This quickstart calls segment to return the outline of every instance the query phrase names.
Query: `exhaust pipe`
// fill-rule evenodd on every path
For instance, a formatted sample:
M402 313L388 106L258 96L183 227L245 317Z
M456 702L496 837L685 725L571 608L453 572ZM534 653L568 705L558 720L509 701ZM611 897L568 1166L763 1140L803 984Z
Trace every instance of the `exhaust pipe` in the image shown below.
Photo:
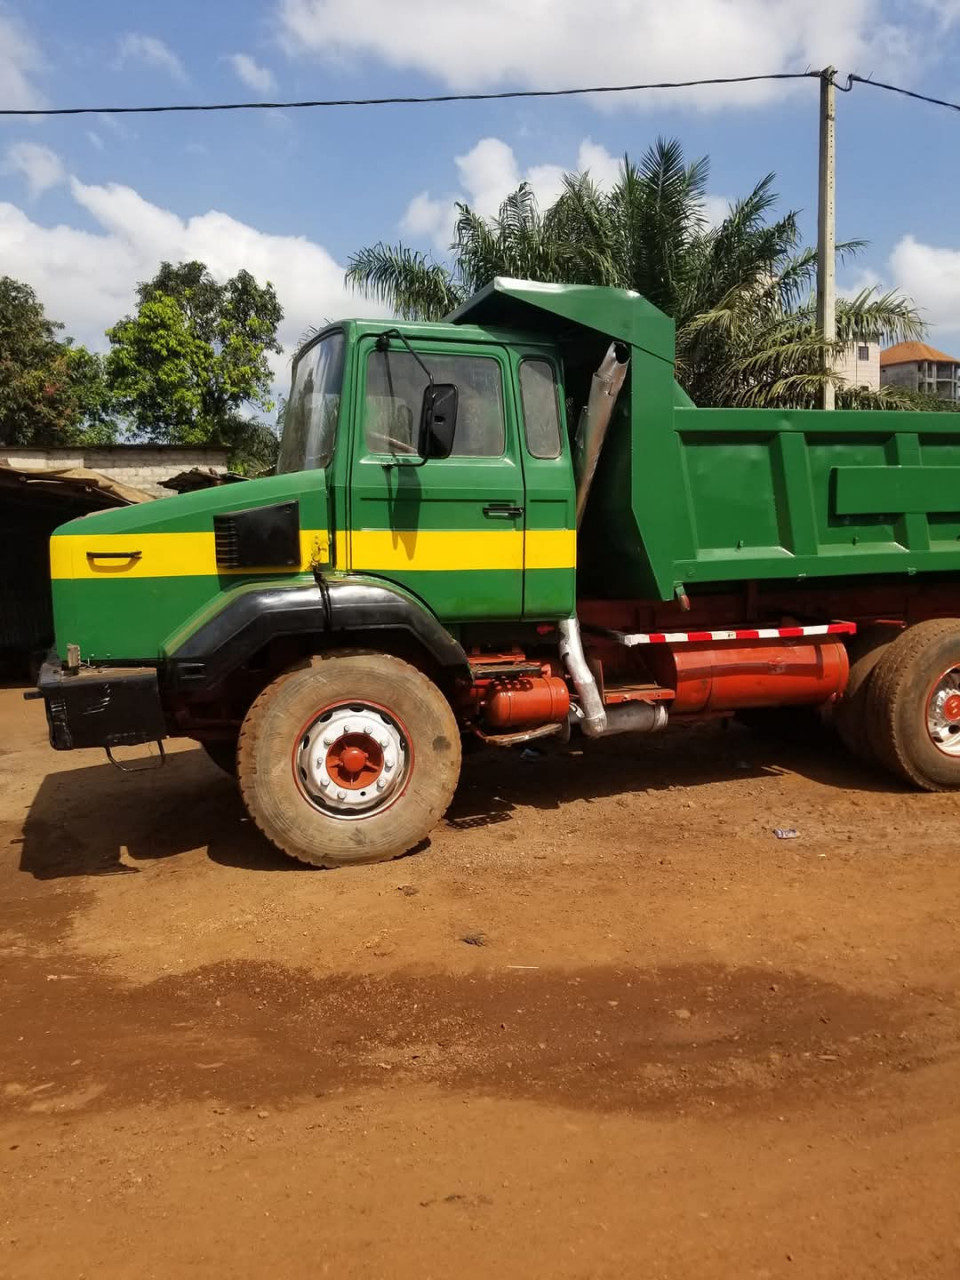
M607 709L607 727L603 736L609 736L625 732L659 732L666 727L668 719L667 710L663 703L655 703L634 702L620 704Z
M578 620L574 617L560 623L560 653L579 697L579 709L570 712L586 737L593 739L625 732L657 732L665 728L668 718L666 707L661 703L626 703L605 709L595 678L588 665L583 651Z
M583 651L578 620L574 617L560 622L560 653L579 697L581 716L578 720L585 734L590 737L601 737L607 728L607 714L595 679L588 665Z
M576 479L576 525L579 529L602 447L617 400L628 370L629 358L620 359L620 353L628 350L621 344L612 342L599 368L593 376L587 405L581 415L575 439L573 460Z

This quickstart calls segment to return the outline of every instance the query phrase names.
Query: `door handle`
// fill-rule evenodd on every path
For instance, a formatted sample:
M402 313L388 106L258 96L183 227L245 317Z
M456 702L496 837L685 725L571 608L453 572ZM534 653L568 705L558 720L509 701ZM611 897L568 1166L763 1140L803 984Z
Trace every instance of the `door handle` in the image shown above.
M88 559L138 560L142 557L142 552L138 550L132 551L87 551L86 555Z
M490 503L483 508L483 514L489 518L510 519L516 518L522 516L524 512L524 507L506 503Z

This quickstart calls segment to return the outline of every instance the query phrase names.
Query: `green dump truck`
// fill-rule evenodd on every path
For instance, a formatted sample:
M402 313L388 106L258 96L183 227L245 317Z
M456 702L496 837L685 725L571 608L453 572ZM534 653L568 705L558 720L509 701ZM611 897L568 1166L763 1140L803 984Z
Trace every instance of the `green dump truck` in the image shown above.
M312 864L330 866L396 857L422 841L454 797L465 738L505 747L538 739L661 730L668 722L761 711L774 718L812 707L826 710L851 750L922 789L960 787L960 417L955 414L698 409L674 381L674 325L642 297L626 291L498 279L441 324L347 320L325 329L296 356L277 475L76 519L56 530L50 552L57 645L39 680L54 748L119 747L186 735L236 776L250 815L278 849Z

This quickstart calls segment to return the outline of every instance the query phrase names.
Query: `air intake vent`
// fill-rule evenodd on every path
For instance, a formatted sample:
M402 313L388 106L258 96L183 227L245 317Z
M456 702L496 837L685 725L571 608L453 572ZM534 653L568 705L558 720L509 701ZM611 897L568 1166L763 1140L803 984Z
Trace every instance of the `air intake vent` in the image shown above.
M214 526L217 566L222 570L285 568L299 568L301 564L299 510L298 501L226 513L214 517Z
M236 516L229 516L215 517L215 541L217 566L221 568L235 568L239 566L239 537L236 525Z

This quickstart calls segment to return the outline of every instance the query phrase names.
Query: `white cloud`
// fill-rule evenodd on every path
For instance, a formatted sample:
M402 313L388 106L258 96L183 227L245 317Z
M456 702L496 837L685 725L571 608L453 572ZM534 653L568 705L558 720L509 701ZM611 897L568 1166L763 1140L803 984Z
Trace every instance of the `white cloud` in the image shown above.
M844 271L838 282L838 290L841 296L851 298L866 290L885 290L884 280L878 271L868 265L864 265Z
M581 143L578 153L577 167L582 172L588 172L593 180L602 188L608 188L614 185L618 179L622 164L622 157L615 157L602 146L587 138Z
M30 142L20 142L8 147L2 167L2 172L21 175L26 180L29 196L33 199L52 187L62 182L65 176L65 171L58 155L48 147Z
M463 200L484 217L495 216L504 199L524 181L531 186L541 207L547 208L561 193L563 175L568 171L590 171L592 177L603 187L609 187L617 178L620 162L601 145L587 138L581 143L575 161L567 166L545 163L522 170L511 146L498 137L488 137L478 141L469 151L454 160L458 183L457 193L437 198L428 191L419 192L410 202L400 224L401 230L412 236L431 240L436 248L445 249L450 246L457 216L454 202Z
M67 332L94 347L105 348L104 330L133 308L137 282L153 277L161 261L198 259L206 263L216 279L223 280L245 267L261 282L272 280L285 313L279 336L287 351L273 362L280 389L289 377L289 354L306 328L340 316L355 314L383 314L384 310L359 299L345 284L343 269L324 247L304 237L271 235L215 209L186 219L153 204L128 187L116 184L88 185L74 177L69 180L69 192L81 211L97 225L94 232L73 225L41 226L13 203L0 203L0 258L16 276L35 288L52 318L65 321Z
M266 93L274 89L276 84L274 76L270 69L257 63L253 57L243 52L228 55L228 60L239 79L250 88L258 92Z
M725 196L709 194L704 198L703 207L703 212L708 226L712 228L720 225L727 218L732 202Z
M487 137L479 141L466 153L455 158L455 163L461 183L470 204L485 217L496 213L505 196L519 185L522 179L514 152L506 142L494 137Z
M33 109L44 105L44 99L32 82L31 76L43 68L43 60L35 44L19 24L11 18L0 14L0 96L5 106L14 109Z
M163 71L181 82L186 80L187 76L181 60L166 43L156 37L141 33L129 33L120 40L118 51L118 65L122 66L129 61L139 61Z
M307 53L331 61L372 57L387 65L429 75L457 92L505 87L554 88L571 85L655 82L795 70L835 63L841 70L868 67L877 74L905 69L908 30L883 21L883 0L754 0L622 0L608 0L601 10L580 0L484 0L403 0L277 0L281 36L289 54ZM666 101L710 108L761 104L783 94L782 82L597 97L596 104L609 108L628 104L659 110Z
M908 234L898 242L890 258L889 269L894 285L916 300L925 320L934 327L955 332L960 331L960 250L926 245Z
M88 140L96 149L101 151L105 149L105 144L101 136L93 130L86 130L86 136Z
M438 247L444 249L448 247L453 238L457 214L453 200L433 199L428 192L424 190L412 198L400 223L401 231L417 239L429 239Z

